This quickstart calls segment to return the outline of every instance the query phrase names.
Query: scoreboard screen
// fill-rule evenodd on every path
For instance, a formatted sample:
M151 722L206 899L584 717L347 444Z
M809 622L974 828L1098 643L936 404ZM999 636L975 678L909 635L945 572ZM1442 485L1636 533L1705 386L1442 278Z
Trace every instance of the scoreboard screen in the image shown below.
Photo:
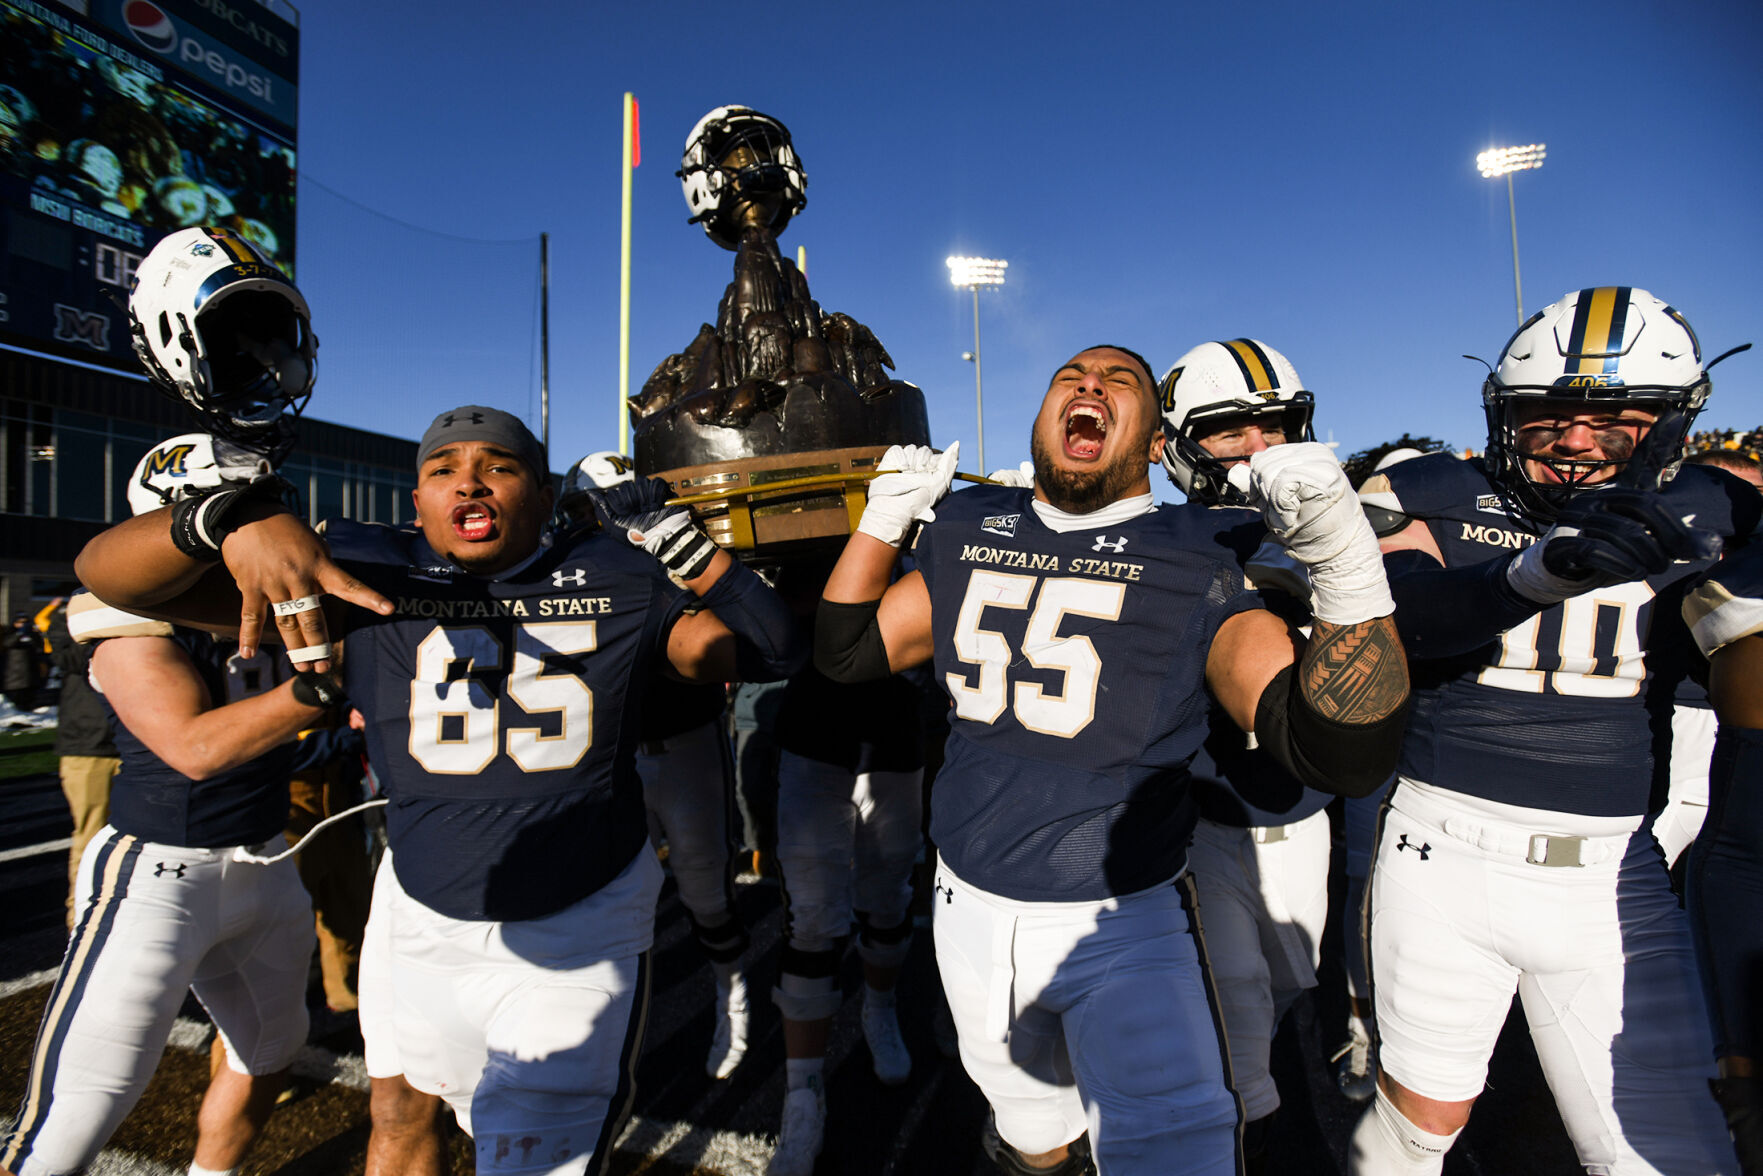
M251 0L0 0L0 341L87 362L136 370L123 304L139 259L165 234L198 224L226 225L260 246L291 276L294 272L298 31L291 9Z

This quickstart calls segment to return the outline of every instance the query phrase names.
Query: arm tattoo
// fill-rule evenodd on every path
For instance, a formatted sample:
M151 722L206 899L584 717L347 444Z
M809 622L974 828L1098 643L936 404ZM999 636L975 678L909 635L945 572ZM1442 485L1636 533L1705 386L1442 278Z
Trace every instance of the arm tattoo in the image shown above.
M1302 698L1318 714L1342 724L1367 724L1389 717L1407 701L1409 690L1407 661L1392 618L1386 617L1351 625L1335 625L1317 620L1299 665Z

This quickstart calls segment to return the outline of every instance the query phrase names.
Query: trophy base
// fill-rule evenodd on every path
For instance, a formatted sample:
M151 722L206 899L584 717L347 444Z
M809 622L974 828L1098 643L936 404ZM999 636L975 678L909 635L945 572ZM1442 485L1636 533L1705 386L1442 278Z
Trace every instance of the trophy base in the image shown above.
M866 503L866 485L887 445L872 445L727 460L660 471L657 475L668 482L680 500L690 505L707 534L718 544L745 560L787 561L791 556L835 553L854 530Z

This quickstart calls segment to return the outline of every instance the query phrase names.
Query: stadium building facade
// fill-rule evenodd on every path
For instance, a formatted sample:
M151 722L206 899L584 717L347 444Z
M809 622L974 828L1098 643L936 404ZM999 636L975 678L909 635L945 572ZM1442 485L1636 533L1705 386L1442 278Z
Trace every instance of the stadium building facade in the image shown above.
M84 543L107 526L128 517L127 481L142 456L160 439L194 429L182 405L161 394L143 378L5 348L0 350L0 616L31 612L77 586L71 565ZM300 425L300 443L280 471L298 491L302 511L313 522L330 516L396 524L411 519L416 442L307 418Z

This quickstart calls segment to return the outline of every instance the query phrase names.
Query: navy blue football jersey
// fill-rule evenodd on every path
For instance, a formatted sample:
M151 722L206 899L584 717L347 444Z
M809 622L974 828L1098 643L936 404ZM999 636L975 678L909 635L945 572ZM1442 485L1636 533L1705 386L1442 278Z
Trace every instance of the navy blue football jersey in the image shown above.
M1763 632L1763 544L1754 544L1720 562L1688 596L1684 606L1684 619L1691 627L1697 644L1705 655L1710 656L1729 643Z
M193 780L172 769L122 724L106 699L114 740L122 763L111 789L109 822L121 832L160 844L207 848L258 844L279 836L286 825L289 809L288 783L296 749L292 740L242 765L203 780ZM224 706L275 688L292 672L280 648L260 649L252 659L239 658L235 641L177 627L169 638L184 652L208 691L212 707Z
M1667 783L1671 709L1693 655L1680 614L1682 594L1710 564L1684 562L1646 580L1599 588L1543 610L1467 656L1413 662L1413 702L1400 772L1409 778L1501 803L1597 817L1634 817L1662 807ZM1510 512L1480 461L1433 453L1391 467L1367 482L1360 492L1398 503L1402 514L1425 522L1449 567L1469 566L1504 557L1535 542L1541 531ZM1741 544L1755 526L1760 505L1755 490L1720 470L1687 465L1660 493L1685 518Z
M388 796L387 831L399 880L410 895L442 914L456 919L505 921L542 917L579 901L618 875L646 843L642 793L634 765L643 690L690 595L670 582L652 556L602 532L573 534L495 579L473 576L448 564L413 530L332 520L324 534L338 563L396 603L392 616L351 609L342 663L351 700L365 717L368 756Z
M932 799L932 838L956 875L993 893L1019 901L1087 901L1147 889L1179 873L1195 818L1187 768L1206 734L1210 698L1203 680L1211 641L1224 619L1263 603L1245 584L1240 562L1257 539L1201 507L1164 505L1127 521L1058 534L1035 515L1030 490L984 487L949 495L920 535L915 553L931 598L936 681L952 698L951 731Z

